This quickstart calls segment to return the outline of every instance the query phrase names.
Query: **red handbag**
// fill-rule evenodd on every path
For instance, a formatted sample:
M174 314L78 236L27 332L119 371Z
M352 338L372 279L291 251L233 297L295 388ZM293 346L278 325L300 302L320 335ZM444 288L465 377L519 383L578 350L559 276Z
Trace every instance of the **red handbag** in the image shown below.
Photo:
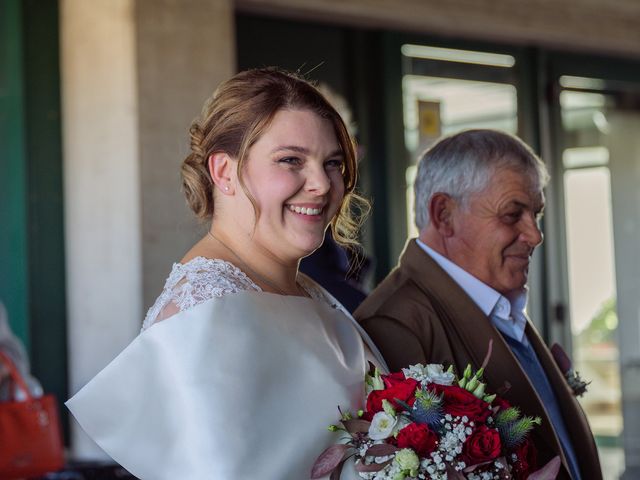
M25 382L13 362L7 355L0 351L0 362L8 369L11 379L19 389L23 391L27 398L23 401L12 400L5 402L0 402L0 479L7 480L39 476L49 472L58 470L64 466L64 452L56 400L54 396L49 394L35 399L31 394Z

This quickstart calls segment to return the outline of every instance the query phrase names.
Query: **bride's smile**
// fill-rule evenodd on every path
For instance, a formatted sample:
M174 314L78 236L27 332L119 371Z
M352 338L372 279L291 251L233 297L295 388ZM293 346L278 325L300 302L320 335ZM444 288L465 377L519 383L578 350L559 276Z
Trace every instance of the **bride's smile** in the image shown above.
M303 206L288 204L287 206L292 212L306 216L317 217L313 220L317 220L321 219L320 215L322 212L323 206Z

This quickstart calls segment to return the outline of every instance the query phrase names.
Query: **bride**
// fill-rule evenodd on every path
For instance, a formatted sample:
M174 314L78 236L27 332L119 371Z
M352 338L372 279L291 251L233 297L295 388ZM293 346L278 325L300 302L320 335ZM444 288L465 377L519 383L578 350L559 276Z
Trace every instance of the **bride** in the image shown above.
M339 419L338 406L354 413L364 405L364 376L370 361L386 370L379 352L345 309L320 286L297 271L299 261L319 247L330 224L334 239L344 244L354 243L356 224L351 214L356 178L356 161L353 143L340 116L315 87L296 75L270 68L242 72L220 86L191 127L191 152L182 165L183 186L189 204L197 216L211 221L209 230L172 269L162 293L146 315L140 336L66 404L82 427L112 458L141 479L307 479L317 455L339 438L326 427Z

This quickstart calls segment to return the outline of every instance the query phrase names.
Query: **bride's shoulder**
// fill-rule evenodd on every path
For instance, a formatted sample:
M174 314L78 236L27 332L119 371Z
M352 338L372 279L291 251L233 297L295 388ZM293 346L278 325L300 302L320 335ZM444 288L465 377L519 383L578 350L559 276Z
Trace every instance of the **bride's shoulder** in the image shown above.
M184 263L174 263L169 276L166 281L162 292L148 312L145 318L142 329L144 330L156 322L170 317L179 312L187 310L213 298L244 291L260 291L260 289L247 275L234 265L227 261L219 259L212 259L199 256Z
M300 286L308 293L310 297L317 301L328 305L335 309L339 309L341 310L344 308L337 299L330 294L327 290L309 276L299 271L297 279Z

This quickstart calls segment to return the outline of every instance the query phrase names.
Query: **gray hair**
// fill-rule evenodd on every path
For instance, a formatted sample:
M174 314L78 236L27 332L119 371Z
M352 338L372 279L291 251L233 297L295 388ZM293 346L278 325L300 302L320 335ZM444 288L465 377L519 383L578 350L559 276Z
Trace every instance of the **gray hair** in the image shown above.
M434 193L445 193L464 204L468 199L469 195L483 191L488 185L492 176L498 169L505 168L511 169L531 177L534 186L542 190L548 181L549 176L545 165L529 146L516 137L501 131L485 129L476 129L461 132L441 139L423 153L420 159L414 187L415 197L415 224L421 230L429 224L429 203Z

